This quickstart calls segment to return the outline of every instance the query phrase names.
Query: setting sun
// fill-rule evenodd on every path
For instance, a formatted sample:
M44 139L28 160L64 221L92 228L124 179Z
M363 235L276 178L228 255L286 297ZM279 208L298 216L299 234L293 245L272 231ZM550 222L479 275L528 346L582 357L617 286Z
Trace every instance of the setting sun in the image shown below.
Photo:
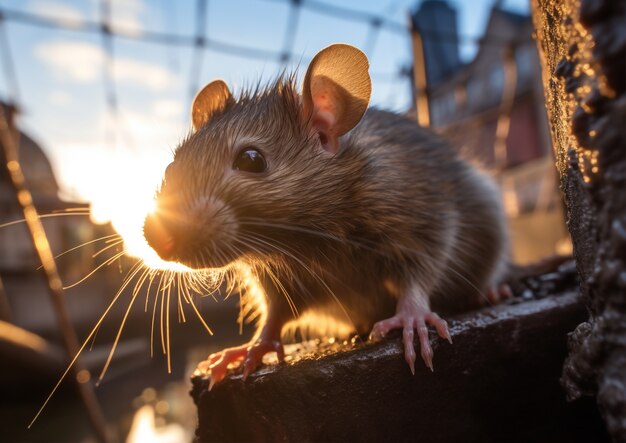
M69 179L74 187L80 189L80 197L91 202L91 218L94 223L102 224L110 221L117 232L122 236L126 254L139 258L150 268L182 272L190 270L183 265L162 260L147 243L143 235L143 224L146 216L155 209L154 195L159 185L165 166L169 160L166 156L149 155L142 153L119 152L113 155L104 151L97 151L101 153L94 162L93 151L89 152L89 158L74 157L74 164L64 165L68 169ZM99 167L88 171L82 166L86 161L98 163Z

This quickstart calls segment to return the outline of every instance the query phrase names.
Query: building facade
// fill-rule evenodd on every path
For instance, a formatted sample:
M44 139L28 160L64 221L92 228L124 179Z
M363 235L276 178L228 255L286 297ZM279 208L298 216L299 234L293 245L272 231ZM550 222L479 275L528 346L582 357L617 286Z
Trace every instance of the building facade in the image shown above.
M456 15L448 11L453 9L447 2L440 0L429 0L422 3L413 15L414 26L422 35L427 77L427 92L429 115L432 128L447 138L461 150L461 154L490 173L500 184L511 231L514 259L520 262L532 261L544 255L561 251L567 252L568 245L561 197L558 188L544 99L539 58L533 35L533 25L530 17L510 12L495 6L491 10L487 25L474 58L466 63L454 63L458 58L458 46L451 47L449 42L457 38ZM432 48L439 48L446 56L438 55ZM432 28L438 26L438 32L432 32Z

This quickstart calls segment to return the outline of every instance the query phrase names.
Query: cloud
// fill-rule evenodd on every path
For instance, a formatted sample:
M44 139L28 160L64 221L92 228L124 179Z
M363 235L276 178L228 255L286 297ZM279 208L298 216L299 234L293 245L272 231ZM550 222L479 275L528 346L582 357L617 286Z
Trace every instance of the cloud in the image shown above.
M62 24L70 26L77 27L83 23L85 18L82 12L75 8L66 4L60 2L39 0L37 1L29 2L28 9L32 12L44 16Z
M142 19L149 10L143 0L109 0L110 6L110 16L113 27L122 30L125 34L136 35L140 35L143 31L145 27ZM100 11L102 0L90 0L93 12L92 16L92 20L100 20L101 16Z
M159 100L153 103L153 109L156 116L166 118L181 118L183 111L183 106L180 101L176 100Z
M35 47L34 51L36 56L54 69L57 74L75 81L86 83L87 82L93 81L99 77L104 59L104 54L101 48L90 43L82 42L66 42L58 41L43 43Z
M149 63L139 61L127 58L120 58L115 60L114 67L114 73L116 80L142 85L154 90L163 90L175 82L175 76L169 70L161 66Z
M48 98L51 103L57 106L65 106L71 104L73 100L72 99L71 95L64 91L58 90L49 93Z
M35 48L35 55L52 68L58 76L64 79L85 83L93 82L100 79L102 75L103 64L106 59L106 55L101 47L94 44L83 42L56 41L42 43ZM127 83L154 90L163 90L176 82L176 75L165 67L155 64L123 57L115 57L114 62L114 68L113 73L115 80L121 83Z
M144 14L147 9L142 0L112 0L111 17L113 25L120 28L132 34L141 34L144 27L140 17Z

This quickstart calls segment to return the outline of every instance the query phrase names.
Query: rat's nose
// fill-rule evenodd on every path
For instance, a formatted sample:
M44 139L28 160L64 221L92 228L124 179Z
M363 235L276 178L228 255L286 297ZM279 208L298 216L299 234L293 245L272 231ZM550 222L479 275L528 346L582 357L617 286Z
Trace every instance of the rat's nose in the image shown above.
M174 247L175 245L173 236L168 232L160 218L157 214L149 214L145 220L143 228L144 236L149 244L163 260L171 260L173 257Z

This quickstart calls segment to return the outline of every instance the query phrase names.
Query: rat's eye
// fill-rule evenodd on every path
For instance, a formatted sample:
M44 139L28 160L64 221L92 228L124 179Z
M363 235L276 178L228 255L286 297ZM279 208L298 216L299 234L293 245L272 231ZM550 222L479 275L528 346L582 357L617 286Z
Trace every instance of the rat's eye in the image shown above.
M260 173L265 171L267 167L265 159L259 151L253 148L244 148L237 156L233 164L233 169L243 171L255 173Z

